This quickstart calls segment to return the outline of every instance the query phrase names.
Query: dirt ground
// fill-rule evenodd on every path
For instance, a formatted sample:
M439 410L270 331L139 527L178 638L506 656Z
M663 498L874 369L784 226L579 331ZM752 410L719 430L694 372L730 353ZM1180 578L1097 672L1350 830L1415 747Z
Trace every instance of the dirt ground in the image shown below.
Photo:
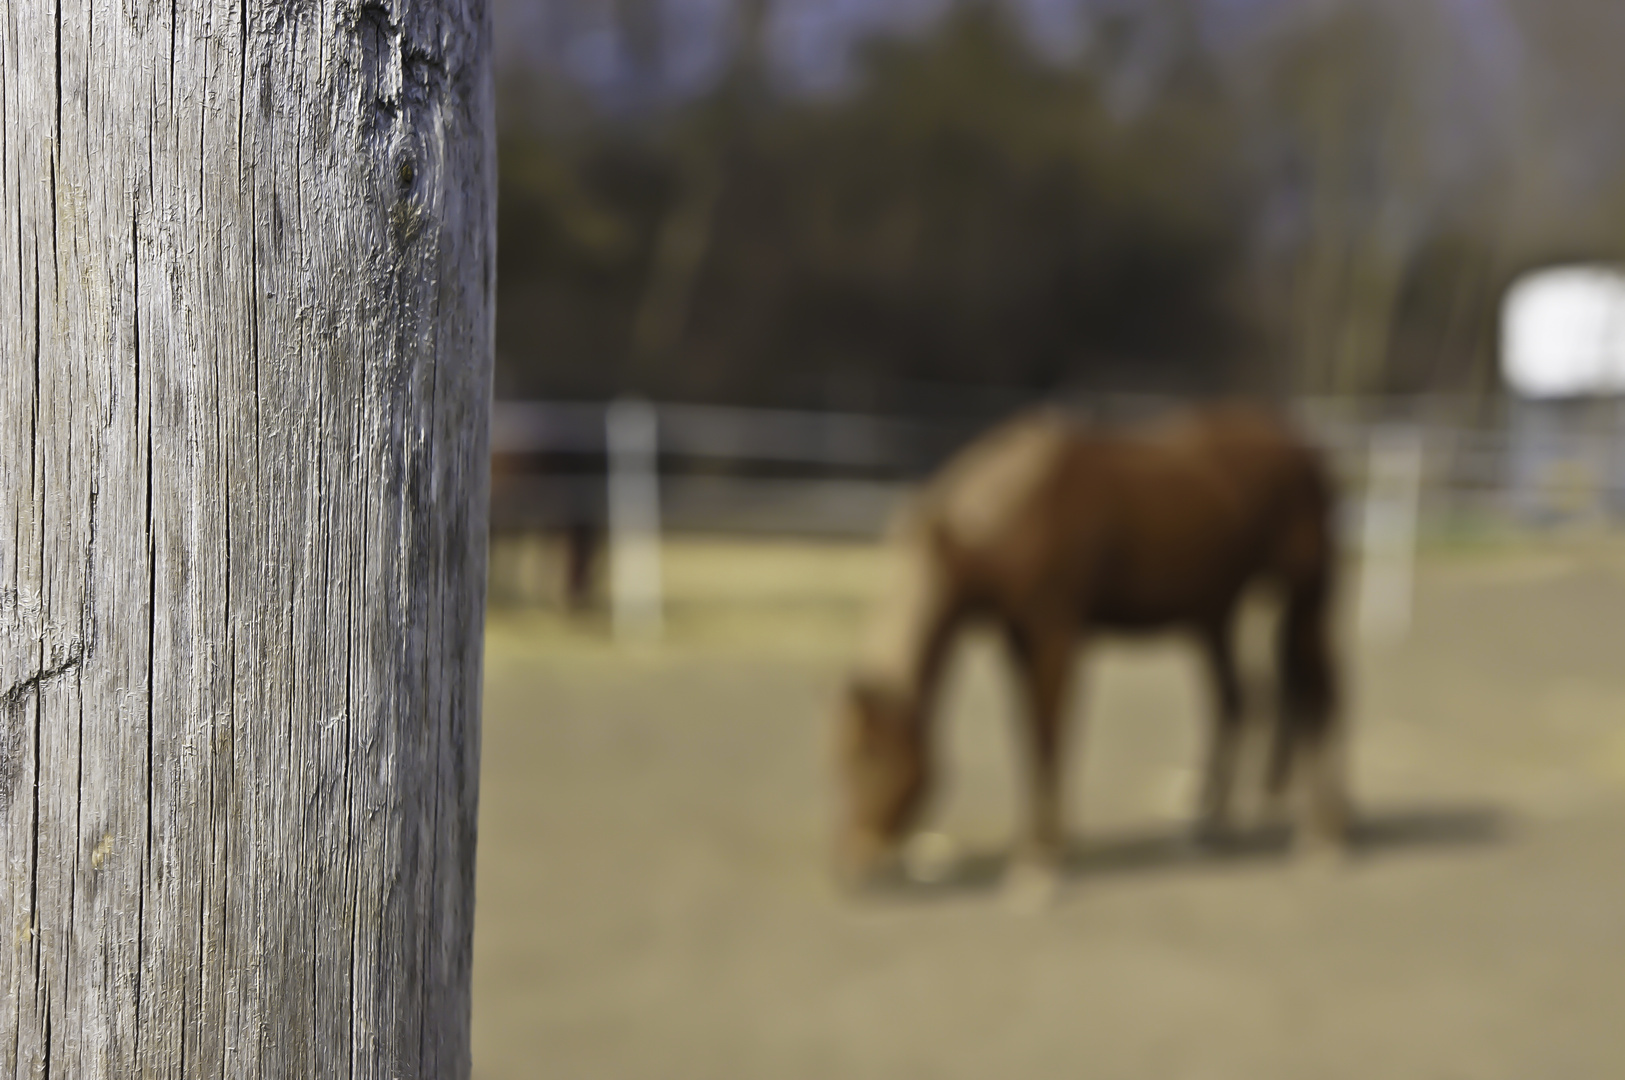
M1349 670L1360 837L1355 858L1340 867L1302 866L1268 837L1227 855L1195 855L1183 842L1206 699L1196 663L1177 643L1103 645L1089 654L1078 693L1072 821L1077 842L1057 904L1027 917L1002 904L997 880L1019 793L1006 676L987 641L969 643L956 666L943 733L949 784L935 817L970 853L951 880L858 903L835 894L825 874L831 805L826 759L828 705L878 566L866 548L686 543L668 552L672 623L661 646L618 650L598 626L572 627L544 614L494 613L488 647L474 992L474 1076L665 1080L1058 1077L1239 1080L1619 1078L1625 1068L1625 548L1573 542L1427 556L1418 574L1415 626L1407 639L1353 651Z

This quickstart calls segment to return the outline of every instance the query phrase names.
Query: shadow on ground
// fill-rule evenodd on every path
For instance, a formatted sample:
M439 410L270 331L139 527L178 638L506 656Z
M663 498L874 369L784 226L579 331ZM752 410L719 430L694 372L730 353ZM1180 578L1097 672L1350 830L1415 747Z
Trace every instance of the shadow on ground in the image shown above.
M1292 857L1292 831L1284 825L1237 831L1220 840L1197 843L1187 828L1166 828L1092 837L1072 844L1061 865L1062 875L1069 880L1115 875L1187 871L1211 866L1285 861ZM1354 827L1350 855L1360 861L1413 852L1480 846L1504 842L1508 832L1508 816L1502 808L1488 805L1453 807L1414 807L1364 814ZM879 886L877 892L898 899L932 899L992 890L1002 882L1011 857L1007 850L981 850L962 855L952 875L928 883L898 875Z

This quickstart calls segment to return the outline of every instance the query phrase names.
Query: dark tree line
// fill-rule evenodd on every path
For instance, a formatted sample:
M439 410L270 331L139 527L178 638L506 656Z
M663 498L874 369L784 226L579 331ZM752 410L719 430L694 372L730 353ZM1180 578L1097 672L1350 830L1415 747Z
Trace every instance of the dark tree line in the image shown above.
M1003 5L961 2L927 33L869 41L843 91L819 96L788 93L763 57L764 0L740 0L734 57L706 93L616 108L543 70L512 74L502 93L499 393L596 398L629 388L660 397L886 408L920 402L932 387L974 400L994 387L1027 393L1069 388L1193 390L1236 385L1331 393L1490 389L1497 296L1512 272L1543 255L1538 229L1525 228L1529 183L1505 164L1521 152L1514 128L1460 151L1439 135L1461 120L1434 106L1462 90L1439 80L1451 29L1373 4L1345 4L1320 21L1292 25L1249 51L1219 56L1197 34L1189 2L1142 5L1161 17L1155 64L1147 69L1133 8L1097 26L1092 49L1073 61L1041 60ZM642 0L617 6L643 59L659 54Z

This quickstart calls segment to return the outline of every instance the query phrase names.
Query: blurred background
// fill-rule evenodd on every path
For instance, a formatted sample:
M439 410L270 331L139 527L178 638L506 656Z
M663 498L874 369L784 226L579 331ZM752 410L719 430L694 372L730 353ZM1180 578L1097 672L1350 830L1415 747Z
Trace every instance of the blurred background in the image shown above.
M1576 0L496 0L501 174L492 569L475 1008L476 1076L981 1076L989 1073L1180 1077L1620 1075L1625 1045L1609 1035L1625 935L1605 913L1625 902L1617 829L1625 823L1625 554L1613 526L1625 503L1625 124L1625 6ZM1206 705L1194 663L1174 642L1092 652L1076 707L1091 718L1074 805L1081 840L1068 899L1042 921L1012 921L977 876L875 908L846 904L827 891L827 710L859 622L883 579L874 541L901 498L965 441L1014 409L1043 400L1113 419L1219 394L1258 395L1289 409L1338 465L1351 573L1344 591L1356 789L1368 811L1360 860L1337 880L1301 881L1280 858L1197 860L1178 846ZM953 777L940 817L974 849L998 851L1020 794L1006 677L986 642L971 642L957 667L943 728Z
M1234 387L1336 395L1444 393L1493 398L1496 311L1504 288L1520 270L1560 260L1610 258L1625 238L1625 134L1617 120L1625 76L1610 55L1625 15L1583 0L1433 0L1421 4L1319 0L502 0L498 8L502 87L501 397L602 398L633 389L651 397L781 407L893 410L1013 399L1070 388L1181 392Z

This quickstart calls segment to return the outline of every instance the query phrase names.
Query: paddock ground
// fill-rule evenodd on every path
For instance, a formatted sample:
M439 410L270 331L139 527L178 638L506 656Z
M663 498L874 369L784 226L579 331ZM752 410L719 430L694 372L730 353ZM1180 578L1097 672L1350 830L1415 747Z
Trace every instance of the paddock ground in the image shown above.
M664 1080L1054 1077L1237 1080L1618 1078L1625 1068L1625 544L1585 537L1427 553L1418 571L1415 623L1408 638L1354 650L1349 672L1355 791L1364 817L1356 857L1340 867L1298 865L1268 838L1227 855L1193 855L1182 843L1205 698L1195 662L1176 643L1104 645L1090 654L1075 700L1080 726L1071 806L1077 842L1057 904L1037 917L1014 914L998 893L999 858L1014 821L1019 761L1008 736L1009 685L989 643L971 642L957 663L944 726L950 779L937 819L969 852L956 878L856 904L835 894L824 875L828 821L827 709L879 563L869 547L689 541L669 550L670 632L659 647L617 649L599 624L494 608L488 632L474 993L474 1075L481 1080L525 1077Z

